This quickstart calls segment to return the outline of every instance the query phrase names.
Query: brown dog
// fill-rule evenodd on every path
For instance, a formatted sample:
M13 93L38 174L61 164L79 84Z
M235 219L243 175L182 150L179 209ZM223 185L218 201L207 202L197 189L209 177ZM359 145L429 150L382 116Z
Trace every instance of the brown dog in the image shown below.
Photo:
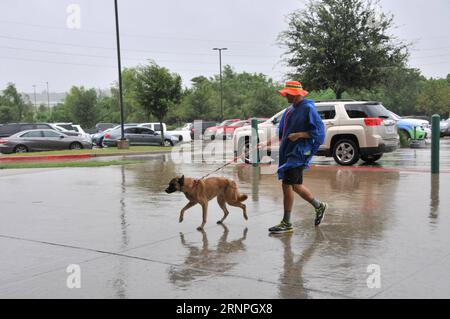
M247 221L248 219L246 211L246 206L240 202L247 200L247 195L240 194L234 181L220 177L211 177L204 180L197 180L183 176L181 177L176 177L171 180L168 187L165 191L168 193L179 191L183 192L189 202L186 206L182 208L179 218L180 224L183 220L185 211L197 204L201 204L203 215L202 223L196 230L202 230L207 220L208 202L212 199L217 196L217 200L224 213L223 218L217 222L218 224L223 223L229 213L225 203L233 206L242 208L244 217Z

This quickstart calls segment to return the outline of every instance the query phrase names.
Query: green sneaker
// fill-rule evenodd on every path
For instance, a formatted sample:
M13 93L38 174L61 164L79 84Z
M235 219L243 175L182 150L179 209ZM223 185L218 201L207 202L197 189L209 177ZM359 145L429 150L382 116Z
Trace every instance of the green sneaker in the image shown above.
M315 209L316 216L315 221L315 226L316 226L320 225L324 218L326 209L328 208L328 204L324 202L322 202L319 208Z
M288 223L284 221L281 222L281 223L273 227L269 228L269 232L273 233L274 234L280 234L293 232L293 228L291 223Z

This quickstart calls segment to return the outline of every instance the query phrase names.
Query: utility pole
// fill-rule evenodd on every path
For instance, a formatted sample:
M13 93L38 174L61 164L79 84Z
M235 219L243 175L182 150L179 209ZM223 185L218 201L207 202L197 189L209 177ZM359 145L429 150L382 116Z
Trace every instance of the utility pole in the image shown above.
M123 97L122 84L121 63L120 44L119 29L118 6L117 0L114 0L115 10L116 37L117 45L118 72L119 82L119 101L120 105L121 127L121 138L118 145L118 148L129 148L129 144L127 142L125 138L124 131L124 118Z
M224 118L223 109L223 94L222 75L222 60L221 56L222 50L228 50L228 48L213 48L213 50L219 51L219 59L220 77L220 95L221 113L221 122L222 122Z

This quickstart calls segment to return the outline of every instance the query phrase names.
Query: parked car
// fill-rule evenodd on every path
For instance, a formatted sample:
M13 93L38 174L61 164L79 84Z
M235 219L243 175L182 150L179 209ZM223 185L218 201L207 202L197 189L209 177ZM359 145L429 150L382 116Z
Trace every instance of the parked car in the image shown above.
M0 138L4 137L8 137L17 133L20 132L27 130L40 129L52 129L54 128L50 125L46 123L5 123L7 124L3 124L0 128Z
M102 132L108 129L110 129L115 127L119 124L111 123L97 123L95 126L97 130L97 132Z
M425 120L421 119L404 118L390 111L389 112L390 117L396 121L398 133L401 141L405 146L409 146L410 140L423 140L431 136L431 131L429 127L429 122Z
M360 159L371 164L380 159L384 153L393 152L398 148L399 140L394 120L390 119L388 112L381 103L377 102L336 100L328 102L316 102L316 108L324 123L326 131L325 141L316 155L331 157L340 165L348 166L354 164ZM278 125L284 110L275 115L269 120L258 125L258 142L263 143L274 139L273 143L267 147L267 154L274 158L278 152ZM251 126L246 126L235 130L233 141L235 155L244 157L245 162L250 162L250 146Z
M441 137L450 136L450 119L446 119L448 120L442 120L440 123L440 133Z
M216 123L218 122L205 121L201 121L201 129L196 130L198 125L199 127L199 123L194 123L193 127L191 129L191 138L192 140L196 139L200 139L204 138L204 135L205 131L210 127L219 125Z
M190 142L191 140L191 136L189 131L183 130L167 130L166 125L165 123L162 123L165 135L167 133L173 136L178 136L180 142ZM151 129L156 132L161 132L161 124L159 123L142 123L138 126L146 127Z
M216 132L216 138L220 140L221 139L223 140L232 139L235 130L239 128L247 125L251 125L251 119L247 119L249 120L237 121L239 122L234 122L228 126L226 126L223 128L219 128ZM259 124L264 122L268 120L268 118L257 118L257 123Z
M148 128L139 126L131 126L124 129L124 133L125 137L129 140L130 145L161 145L161 136L159 132L156 132ZM117 146L117 142L121 137L121 132L120 128L116 128L106 133L103 140L103 145L110 146ZM173 146L179 143L179 136L173 136L166 132L163 137L165 137L164 146Z
M203 139L208 140L215 140L217 131L221 129L223 134L223 129L228 126L239 121L242 121L239 119L230 119L224 121L218 125L212 126L210 126L204 130L204 134Z
M53 150L78 149L88 149L92 148L92 144L90 140L82 137L68 136L56 130L50 129L39 129L35 130L30 130L22 131L6 138L0 138L0 153L20 153L36 151L49 151Z
M114 129L113 128L109 128L105 130L92 135L91 134L92 143L97 146L99 147L103 147L103 140L106 133L107 133Z

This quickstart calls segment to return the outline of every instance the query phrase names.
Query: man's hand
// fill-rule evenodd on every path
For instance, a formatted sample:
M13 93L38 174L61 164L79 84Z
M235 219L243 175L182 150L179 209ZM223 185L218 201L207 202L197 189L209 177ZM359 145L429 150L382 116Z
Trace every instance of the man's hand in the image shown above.
M305 132L296 132L298 133L293 133L289 134L288 139L293 142L297 141L299 139L306 139L310 138L310 137L309 133Z

